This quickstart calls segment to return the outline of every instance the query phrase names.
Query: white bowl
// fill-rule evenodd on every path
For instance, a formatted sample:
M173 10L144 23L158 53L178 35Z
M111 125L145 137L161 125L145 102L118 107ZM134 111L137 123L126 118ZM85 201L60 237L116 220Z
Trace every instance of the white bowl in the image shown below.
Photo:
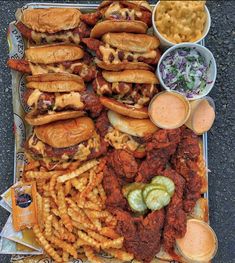
M172 42L171 42L161 35L156 26L155 21L156 14L157 8L160 3L160 1L158 1L153 10L152 15L152 23L154 31L154 34L159 38L160 42L160 44L161 48L165 49L173 46L177 44ZM201 38L194 42L189 42L192 43L200 43L207 35L210 29L211 25L211 17L208 9L205 5L205 10L207 17L206 22L205 24L203 33Z
M162 79L160 71L160 66L162 62L169 53L176 49L185 47L190 48L196 48L196 49L205 59L208 66L211 60L211 65L208 72L208 79L211 80L211 83L207 84L203 91L198 95L194 95L193 99L192 97L187 99L192 100L199 99L207 95L212 89L215 83L217 74L217 68L215 59L213 55L210 50L203 46L199 44L189 43L181 43L183 44L178 44L166 50L161 57L158 63L156 73L161 85L164 89L168 91L172 91L170 88L166 86Z

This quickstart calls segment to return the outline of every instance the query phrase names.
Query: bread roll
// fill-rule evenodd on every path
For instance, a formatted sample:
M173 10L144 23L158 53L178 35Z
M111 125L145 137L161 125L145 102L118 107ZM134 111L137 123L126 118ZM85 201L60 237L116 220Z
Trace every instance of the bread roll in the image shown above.
M25 51L25 55L27 60L34 63L47 64L57 63L62 62L73 61L81 59L84 55L84 52L80 47L71 45L44 45L46 46L31 47Z
M140 21L133 21L115 20L106 20L96 24L92 30L90 36L92 38L99 38L106 33L111 32L123 32L138 33L142 34L146 33L148 27L147 26L144 22Z
M122 32L124 33L107 33L103 35L102 40L106 43L112 46L125 51L143 53L147 52L151 50L157 49L160 44L160 42L155 36L151 36L146 34L138 34L128 33Z
M45 114L43 115L37 114L33 111L30 112L25 115L25 119L29 125L35 126L42 125L54 122L60 120L64 120L76 118L80 117L85 115L85 112L81 111L68 110L66 111L58 112L54 112L50 114Z
M142 119L144 120L132 118L124 116L112 111L108 111L108 116L109 120L113 127L122 132L126 133L130 135L139 137L143 137L148 134L152 134L159 129L149 120L151 119Z
M47 8L43 9L28 9L23 11L21 18L21 22L27 26L28 27L36 31L44 33L45 32L50 33L54 33L63 30L67 30L75 28L80 24L80 17L81 13L78 9L70 8Z
M61 148L73 146L87 140L92 137L95 128L93 120L87 117L82 117L63 121L59 121L39 126L36 126L34 130L36 135L40 140L49 145L55 148Z
M144 0L145 1L141 0L132 0L128 1L125 1L126 6L127 5L129 4L131 8L135 7L143 10L148 9L146 10L152 11L151 7L148 2ZM113 3L115 1L104 0L106 1L104 1L100 4L99 9L100 10L109 5ZM116 2L120 1L120 2L124 0L115 0Z
M107 108L122 115L138 119L147 119L148 117L148 110L146 107L142 108L138 108L127 106L124 104L119 102L114 99L109 98L105 97L100 97L100 102Z
M160 82L159 81L154 73L149 71L143 70L123 70L125 71L117 72L103 71L102 74L104 79L109 82L113 83L114 82L125 82L130 83L149 84L157 84Z
M149 65L145 63L141 62L129 62L111 63L106 63L103 61L97 60L96 58L95 62L96 61L97 66L108 71L113 71L130 70L134 69L147 70L152 71L155 69Z

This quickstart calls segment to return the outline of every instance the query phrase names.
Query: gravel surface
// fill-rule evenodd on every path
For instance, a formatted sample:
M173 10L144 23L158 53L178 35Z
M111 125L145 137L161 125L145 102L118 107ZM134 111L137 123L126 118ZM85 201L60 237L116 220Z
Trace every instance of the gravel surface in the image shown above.
M234 141L235 137L235 90L234 85L235 81L234 77L235 73L234 59L235 35L234 27L235 21L235 14L234 1L208 1L207 5L210 11L212 18L212 26L206 41L206 45L214 54L218 67L217 82L210 95L215 101L217 117L214 125L208 134L209 169L211 170L209 177L210 220L211 225L217 233L219 244L218 252L212 263L230 263L235 262L235 241L234 237L235 233L235 176L234 172L235 152L235 145ZM12 184L13 176L13 153L14 149L13 130L12 96L11 93L11 79L10 72L6 66L8 51L6 35L9 22L14 21L14 13L16 9L30 1L0 1L0 15L1 19L0 36L0 67L1 69L0 76L0 164L1 170L0 193L4 191ZM0 227L2 228L8 216L7 212L0 207ZM10 256L0 255L0 262L5 263L10 262ZM65 2L79 2L77 1L62 1ZM51 1L54 2L63 2L61 1Z

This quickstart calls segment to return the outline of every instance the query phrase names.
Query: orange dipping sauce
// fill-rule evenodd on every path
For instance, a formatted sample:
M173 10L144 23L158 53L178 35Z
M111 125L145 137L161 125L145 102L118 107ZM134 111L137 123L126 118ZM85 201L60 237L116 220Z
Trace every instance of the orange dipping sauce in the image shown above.
M187 231L185 235L182 239L176 239L177 247L183 256L190 262L207 262L211 260L214 256L216 252L217 248L217 239L215 234L213 230L209 226L209 225L204 222L200 220L194 219L189 219L187 222Z
M182 126L187 120L189 116L190 112L190 108L189 103L185 97L177 92L169 92L165 91L156 95L152 100L149 107L149 114L151 119L155 125L161 128L168 129L173 129Z

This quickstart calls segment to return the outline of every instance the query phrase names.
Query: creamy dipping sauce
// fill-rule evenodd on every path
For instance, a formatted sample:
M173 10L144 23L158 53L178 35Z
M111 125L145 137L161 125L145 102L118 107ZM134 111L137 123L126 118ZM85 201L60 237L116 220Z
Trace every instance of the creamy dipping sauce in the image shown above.
M154 97L150 105L149 112L149 114L151 119L158 127L168 129L173 129L179 127L185 123L189 115L189 104L185 98L181 95L177 93L173 92L163 92Z
M217 247L217 240L216 236L213 231L207 224L202 221L193 219L191 219L187 221L187 230L185 236L181 239L177 239L177 246L180 251L184 257L195 262L206 262L210 260L215 254Z

